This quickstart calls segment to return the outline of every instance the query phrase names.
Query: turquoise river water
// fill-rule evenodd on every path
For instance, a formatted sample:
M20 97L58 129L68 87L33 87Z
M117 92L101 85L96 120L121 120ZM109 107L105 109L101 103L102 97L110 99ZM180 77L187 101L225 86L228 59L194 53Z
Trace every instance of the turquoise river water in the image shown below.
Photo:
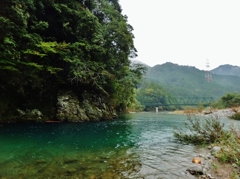
M102 122L66 123L35 123L13 124L0 124L0 179L80 179L135 179L146 178L144 179L167 178L172 179L185 177L186 168L191 165L191 158L202 152L201 149L194 146L180 143L173 138L173 126L181 127L186 120L186 116L163 113L135 113L125 115L114 121Z

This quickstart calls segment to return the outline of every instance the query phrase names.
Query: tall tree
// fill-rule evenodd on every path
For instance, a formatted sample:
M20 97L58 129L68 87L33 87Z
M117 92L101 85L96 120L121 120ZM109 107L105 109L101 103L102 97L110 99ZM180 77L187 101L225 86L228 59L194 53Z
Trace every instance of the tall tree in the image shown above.
M92 93L105 96L115 108L122 106L126 107L131 99L134 95L134 89L144 71L142 68L134 69L130 67L129 57L136 56L136 49L134 48L132 28L127 22L127 18L121 14L121 7L117 0L79 0L68 1L66 0L28 0L24 1L20 0L2 0L0 3L1 8L0 15L0 80L1 86L0 91L2 96L9 96L13 94L17 106L24 107L32 107L37 104L41 105L47 102L56 100L57 91L63 88L73 90L80 94L82 92L86 90Z

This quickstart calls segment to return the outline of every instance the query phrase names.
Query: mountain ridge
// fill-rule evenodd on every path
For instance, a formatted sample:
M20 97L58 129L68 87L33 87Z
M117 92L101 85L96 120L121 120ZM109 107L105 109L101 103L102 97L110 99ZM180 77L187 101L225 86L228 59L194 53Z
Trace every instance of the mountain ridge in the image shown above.
M174 96L212 96L216 100L223 96L224 94L234 92L240 92L240 86L238 85L240 80L240 75L230 75L230 71L222 70L220 69L225 69L225 65L220 66L212 71L211 70L213 80L209 83L205 78L206 71L197 68L192 66L184 66L176 64L169 62L160 65L156 65L153 67L149 67L144 80L155 82L163 87ZM239 69L240 71L240 66Z
M210 71L212 72L210 73L222 75L227 75L240 76L240 68L239 66L235 66L228 64L224 64L226 65L221 65L218 67Z
M240 66L233 65L229 64L222 64L224 65L219 65L219 66L211 70L209 70L212 74L225 75L231 75L240 76ZM202 70L194 66L183 65L175 64L177 63L167 62L162 64L158 64L153 66L152 67L143 62L142 62L139 60L135 59L131 59L131 62L135 64L136 63L142 64L143 65L148 68L154 68L156 66L168 64L171 64L176 65L180 67L192 67L197 69L201 71L205 71L207 70Z

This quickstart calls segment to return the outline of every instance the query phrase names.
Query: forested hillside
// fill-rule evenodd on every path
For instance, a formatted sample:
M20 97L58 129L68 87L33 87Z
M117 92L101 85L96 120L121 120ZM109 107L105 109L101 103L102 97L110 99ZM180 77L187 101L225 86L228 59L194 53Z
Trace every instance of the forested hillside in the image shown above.
M77 96L80 101L87 100L91 100L97 103L101 103L104 109L106 104L111 109L123 110L134 101L134 89L145 69L138 65L130 67L129 57L137 56L133 41L132 27L127 23L127 17L121 14L121 8L117 0L91 0L87 1L83 0L73 0L69 1L63 0L0 0L0 24L0 119L14 117L17 115L17 109L23 110L30 109L39 109L46 118L50 116L55 119L57 98L59 91L71 91Z
M166 63L161 65L157 65L151 68L148 68L148 71L145 80L149 81L153 81L161 86L173 96L188 96L209 97L213 97L216 101L225 94L233 92L240 92L240 85L239 87L240 77L236 76L222 75L212 74L213 81L209 82L205 79L205 71L197 69L198 68L187 66L180 66L176 64L170 63Z
M239 66L235 66L229 65L225 64L227 65L222 65L210 71L214 74L223 75L227 75L240 76L240 68Z

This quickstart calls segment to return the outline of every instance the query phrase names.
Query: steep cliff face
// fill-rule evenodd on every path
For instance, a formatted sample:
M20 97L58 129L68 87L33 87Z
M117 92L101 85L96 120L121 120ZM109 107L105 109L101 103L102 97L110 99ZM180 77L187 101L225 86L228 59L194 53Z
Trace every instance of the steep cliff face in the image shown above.
M82 121L96 121L113 119L116 115L116 114L112 107L108 105L106 101L102 98L98 96L90 95L86 93L81 94L82 98L82 100L80 100L78 96L72 92L70 91L66 91L68 92L60 92L58 96L57 108L56 117L58 120L63 121L77 122Z
M43 122L51 120L56 121L73 122L92 121L111 120L117 117L116 113L112 106L110 105L109 100L105 97L95 94L91 94L86 92L79 94L73 92L68 90L69 91L60 91L52 101L45 102L45 105L38 105L37 102L38 101L37 96L35 99L36 103L32 103L32 106L28 105L28 107L19 105L12 101L10 109L9 104L9 100L5 99L8 103L4 104L4 101L0 100L1 107L0 112L0 122L19 122L30 121ZM26 103L29 103L28 99L26 99ZM6 108L8 110L3 110Z

